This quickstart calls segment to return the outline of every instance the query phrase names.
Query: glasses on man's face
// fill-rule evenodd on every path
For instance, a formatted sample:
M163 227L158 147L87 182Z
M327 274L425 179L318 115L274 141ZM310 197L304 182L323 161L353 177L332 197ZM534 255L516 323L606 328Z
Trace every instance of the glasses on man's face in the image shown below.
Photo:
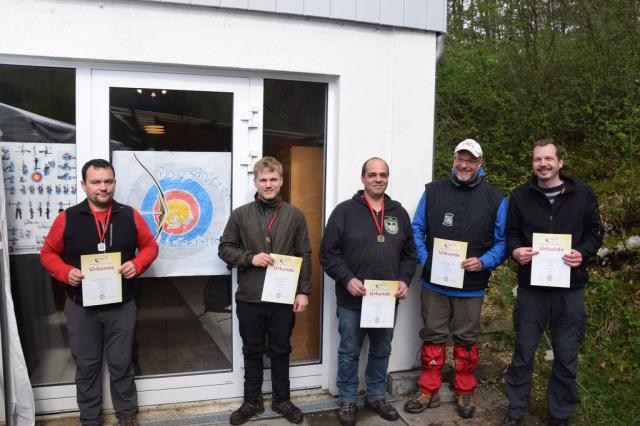
M459 164L465 164L463 165L473 166L481 162L481 159L463 159L456 156L454 156L454 161Z

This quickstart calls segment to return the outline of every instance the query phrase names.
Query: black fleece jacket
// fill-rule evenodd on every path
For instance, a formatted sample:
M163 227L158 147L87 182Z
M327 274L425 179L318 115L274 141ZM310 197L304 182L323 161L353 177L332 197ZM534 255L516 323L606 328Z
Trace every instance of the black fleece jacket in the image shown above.
M513 190L510 197L507 219L506 232L509 255L516 249L522 247L532 247L532 233L572 234L572 248L582 253L582 263L578 268L571 268L570 287L583 287L586 283L588 278L586 268L587 260L596 254L603 241L603 230L596 198L591 188L584 182L565 176L560 176L564 183L564 188L552 205L537 184L537 179L535 175L531 181ZM522 287L530 287L531 273L531 263L518 267L518 284Z
M408 214L401 204L384 195L384 221L383 228L384 242L377 242L378 232L369 209L363 198L364 191L360 190L349 200L343 202L334 209L326 226L320 250L320 261L325 271L336 283L337 304L345 308L358 310L361 306L362 298L352 296L346 289L348 282L354 277L364 282L365 279L388 280L400 280L409 286L416 268L416 251L410 219Z

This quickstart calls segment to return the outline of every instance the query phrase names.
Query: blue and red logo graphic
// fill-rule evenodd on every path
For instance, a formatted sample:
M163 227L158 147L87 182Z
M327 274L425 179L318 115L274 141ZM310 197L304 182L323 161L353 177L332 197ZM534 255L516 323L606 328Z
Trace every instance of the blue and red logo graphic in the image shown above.
M214 206L208 193L201 185L192 179L184 178L164 178L159 180L158 185L150 188L143 198L140 208L142 215L150 229L158 236L160 242L169 242L181 240L188 241L204 236L212 222L214 215Z

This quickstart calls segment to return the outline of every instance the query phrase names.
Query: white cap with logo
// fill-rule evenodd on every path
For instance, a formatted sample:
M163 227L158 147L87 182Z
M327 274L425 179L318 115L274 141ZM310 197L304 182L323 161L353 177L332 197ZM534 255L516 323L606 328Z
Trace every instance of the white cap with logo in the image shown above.
M455 147L454 153L461 151L467 151L471 153L474 157L478 158L483 156L483 152L481 147L479 143L472 139L466 139L460 143Z

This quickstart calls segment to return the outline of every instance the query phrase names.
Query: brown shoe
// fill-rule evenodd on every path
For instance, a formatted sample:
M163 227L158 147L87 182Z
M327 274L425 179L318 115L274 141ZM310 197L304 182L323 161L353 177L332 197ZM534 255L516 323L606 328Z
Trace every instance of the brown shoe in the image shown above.
M139 424L135 415L131 416L125 416L118 419L118 422L119 426L138 426Z
M341 426L355 426L356 422L357 406L355 403L351 403L341 402L337 415Z
M399 413L386 399L383 398L372 401L365 399L365 406L370 409L374 410L376 412L384 419L389 421L393 421L399 419Z
M469 418L473 417L475 409L475 401L473 395L457 395L457 405L456 410L460 417L465 418Z
M410 413L420 413L429 408L434 408L440 406L440 400L439 393L430 394L426 394L418 391L414 398L407 401L404 406L404 410Z
M273 401L271 408L273 412L280 414L288 421L295 424L303 422L303 415L300 409L293 404L289 399L283 403L277 404Z

